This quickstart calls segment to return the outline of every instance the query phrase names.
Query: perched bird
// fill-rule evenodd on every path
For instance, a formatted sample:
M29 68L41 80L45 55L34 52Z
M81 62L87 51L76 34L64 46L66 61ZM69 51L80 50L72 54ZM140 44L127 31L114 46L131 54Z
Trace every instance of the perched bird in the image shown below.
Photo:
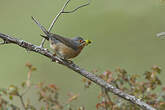
M59 35L48 32L37 20L32 17L32 18L35 22L45 34L47 36L41 35L41 36L48 40L50 42L50 46L53 50L54 51L54 55L55 55L63 59L67 60L75 57L79 55L82 49L86 46L92 42L89 40L84 40L83 38L79 37L69 38L63 37Z

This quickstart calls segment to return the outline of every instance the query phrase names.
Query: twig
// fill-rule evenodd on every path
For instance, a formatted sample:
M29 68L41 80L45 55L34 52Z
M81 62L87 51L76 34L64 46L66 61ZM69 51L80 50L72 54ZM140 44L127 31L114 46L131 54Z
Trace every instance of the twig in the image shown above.
M106 110L108 110L108 107L110 110L110 104L108 103L112 103L112 105L111 110L113 110L113 104L111 99L109 95L107 90L105 88L101 87L101 89L103 96L105 100L105 106Z
M101 87L101 91L103 95L102 98L103 96L103 101L105 105L105 110L108 110L109 107L107 103L107 100L105 92L105 88Z
M107 82L96 75L85 70L86 69L81 68L77 65L73 63L68 62L59 58L56 56L55 56L50 52L48 50L27 42L23 40L20 40L16 38L0 33L0 38L2 38L4 40L9 41L7 42L12 43L18 45L23 48L27 49L36 53L38 53L45 56L53 61L55 61L57 60L59 64L61 64L69 68L77 73L78 73L83 76L92 81L98 85L105 88L107 91L111 92L120 97L126 100L131 102L132 103L137 105L143 109L146 110L157 110L134 96L128 94L122 91L108 83Z
M58 19L62 13L72 13L81 8L86 6L90 4L90 1L87 2L89 3L81 5L70 11L64 11L67 6L71 0L67 0L65 4L64 4L62 8L53 20L48 30L49 33L53 27L55 23ZM40 47L43 47L44 43L46 39L44 37L41 43Z
M105 88L105 95L108 101L108 102L112 102L107 90Z
M111 102L112 104L111 110L112 109L113 110L113 104L111 99L109 95L107 90L105 89L104 89L106 100L107 98L107 102ZM109 106L110 106L110 105L109 104Z
M30 87L25 88L25 90L19 95L23 96L31 89L32 85L28 86Z
M61 13L72 13L83 7L88 6L86 5L90 5L90 1L88 0L88 3L81 5L72 10L68 11L64 11Z
M67 1L64 5L60 11L54 19L51 24L48 30L49 33L53 27L54 24L62 13L64 12L64 10L68 4L71 0L67 0Z
M24 109L25 110L27 110L23 99L23 96L18 93L17 94L17 95L19 98Z

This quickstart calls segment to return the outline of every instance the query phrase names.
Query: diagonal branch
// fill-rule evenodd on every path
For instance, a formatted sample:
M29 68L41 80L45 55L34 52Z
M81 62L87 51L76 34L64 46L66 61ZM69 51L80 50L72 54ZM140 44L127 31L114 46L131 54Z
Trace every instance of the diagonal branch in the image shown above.
M54 61L58 61L58 63L63 65L76 72L97 84L98 85L104 88L108 91L113 93L118 96L132 103L137 105L141 108L145 110L157 110L153 108L149 105L134 96L128 94L123 92L115 87L108 83L107 82L96 75L85 70L86 69L81 68L77 65L73 63L70 63L59 58L55 56L53 56L53 54L46 49L40 47L22 40L20 40L16 38L0 33L0 38L9 43L12 43L20 46L21 47L34 52L37 53L38 53L45 56L50 59Z
M88 0L88 3L81 5L70 11L64 11L67 6L71 0L67 0L63 7L62 8L53 20L48 30L49 33L53 27L55 23L58 19L60 16L61 15L63 14L61 13L72 13L83 7L84 7L90 4L90 1ZM43 47L45 40L45 39L44 37L41 43L40 47Z

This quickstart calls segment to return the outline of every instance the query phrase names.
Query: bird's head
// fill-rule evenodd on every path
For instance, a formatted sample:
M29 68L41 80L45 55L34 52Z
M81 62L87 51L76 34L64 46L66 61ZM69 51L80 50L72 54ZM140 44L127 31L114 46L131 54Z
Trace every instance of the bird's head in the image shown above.
M81 37L75 37L74 40L76 41L81 45L86 46L90 44L92 42L89 40L85 40Z

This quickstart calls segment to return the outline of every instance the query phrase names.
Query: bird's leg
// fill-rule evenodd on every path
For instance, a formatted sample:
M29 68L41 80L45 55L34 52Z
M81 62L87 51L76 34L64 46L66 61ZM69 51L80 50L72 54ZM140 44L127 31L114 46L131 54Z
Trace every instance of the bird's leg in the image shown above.
M56 56L62 60L66 61L67 63L72 64L74 62L65 58L65 57L58 53L58 51L57 51L55 52L54 52L53 56ZM52 61L54 61L53 59Z
M54 51L53 56L56 56L56 53ZM57 60L52 59L52 62L55 62Z
M74 62L71 60L59 57L61 59L70 64L72 64Z
M71 60L67 60L68 63L72 64L74 62Z
M67 59L61 56L56 56L70 64L74 63L73 62L73 61Z
M62 60L63 60L70 64L73 64L73 61L71 60L66 59L62 57L58 56L55 54L52 55L55 56L56 56ZM50 60L53 62L57 62L58 61L54 59Z
M56 53L53 53L53 56L56 56Z

